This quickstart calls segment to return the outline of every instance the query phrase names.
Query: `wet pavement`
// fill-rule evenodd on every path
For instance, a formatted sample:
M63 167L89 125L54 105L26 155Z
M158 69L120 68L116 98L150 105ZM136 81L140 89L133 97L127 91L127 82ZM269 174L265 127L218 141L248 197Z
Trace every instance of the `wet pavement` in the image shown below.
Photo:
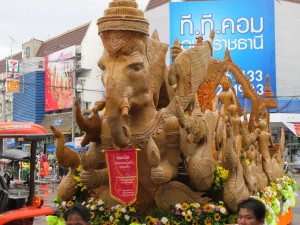
M40 196L43 200L44 201L44 205L51 206L56 206L53 202L56 197L56 191L59 183L55 179L55 175L49 175L47 178L43 179L37 180L35 186L35 195L36 195ZM29 194L29 190L28 186L18 186L11 185L9 192L10 196L23 197L27 199ZM38 225L47 224L46 220L46 216L41 216L43 217L36 217L33 224Z
M54 179L55 175L51 175L45 179L38 181L37 182L35 186L35 194L38 195L44 199L44 205L50 206L54 206L55 204L53 202L56 197L56 191L58 186L58 182ZM291 224L294 225L300 225L300 191L297 191L298 196L296 198L296 204L294 208L293 209L293 219ZM12 186L9 191L10 194L15 196L22 197L28 197L29 190L28 187L23 187L17 188ZM34 225L42 225L47 224L46 220L46 216L41 216L43 217L36 217L34 221ZM300 173L296 173L294 177L298 185L300 185Z

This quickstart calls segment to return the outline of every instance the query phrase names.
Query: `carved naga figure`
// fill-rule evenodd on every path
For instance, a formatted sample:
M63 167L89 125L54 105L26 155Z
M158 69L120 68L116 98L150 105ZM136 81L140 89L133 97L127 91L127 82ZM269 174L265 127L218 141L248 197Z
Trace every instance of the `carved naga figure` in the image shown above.
M230 210L236 212L237 210L237 206L240 201L247 198L250 194L245 182L243 175L243 168L239 158L236 153L235 148L236 145L232 128L232 124L228 123L226 125L227 144L226 155L225 157L227 161L229 169L229 176L228 181L224 189L223 196L225 202Z

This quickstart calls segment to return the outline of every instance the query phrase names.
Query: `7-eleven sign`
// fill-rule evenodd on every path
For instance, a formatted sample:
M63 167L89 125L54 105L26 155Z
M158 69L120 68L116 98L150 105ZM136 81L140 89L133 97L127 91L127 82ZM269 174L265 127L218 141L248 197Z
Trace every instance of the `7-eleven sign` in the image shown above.
M6 62L6 72L13 73L19 73L19 61L17 60L11 59L7 59Z

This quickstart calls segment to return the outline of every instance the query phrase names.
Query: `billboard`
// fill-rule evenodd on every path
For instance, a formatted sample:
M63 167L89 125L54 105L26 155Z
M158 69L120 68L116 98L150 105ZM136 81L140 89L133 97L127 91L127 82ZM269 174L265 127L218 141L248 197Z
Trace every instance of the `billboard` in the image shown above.
M230 52L231 58L243 71L246 76L248 76L258 94L262 95L265 87L266 79L266 75L270 75L270 85L276 97L276 76L275 53L274 8L274 1L270 0L253 0L249 1L233 0L223 0L219 1L180 2L171 2L169 6L170 8L170 42L171 48L176 36L184 50L196 44L196 39L199 35L203 36L204 40L208 38L211 30L215 30L213 58L224 59L226 47ZM233 76L228 71L227 75L231 77L238 96L241 101L242 91L241 86L236 84Z
M63 109L72 108L73 93L74 65L75 49L75 45L45 56L45 111L51 111Z

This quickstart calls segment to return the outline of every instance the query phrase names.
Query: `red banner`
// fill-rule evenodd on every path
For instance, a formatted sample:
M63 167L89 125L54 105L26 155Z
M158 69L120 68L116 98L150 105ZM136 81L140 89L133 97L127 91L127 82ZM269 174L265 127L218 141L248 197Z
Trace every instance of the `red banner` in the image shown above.
M112 198L121 203L128 206L132 204L136 201L137 192L138 188L138 181L137 158L137 149L127 149L125 150L106 150L106 157L108 168L110 187L110 194Z

